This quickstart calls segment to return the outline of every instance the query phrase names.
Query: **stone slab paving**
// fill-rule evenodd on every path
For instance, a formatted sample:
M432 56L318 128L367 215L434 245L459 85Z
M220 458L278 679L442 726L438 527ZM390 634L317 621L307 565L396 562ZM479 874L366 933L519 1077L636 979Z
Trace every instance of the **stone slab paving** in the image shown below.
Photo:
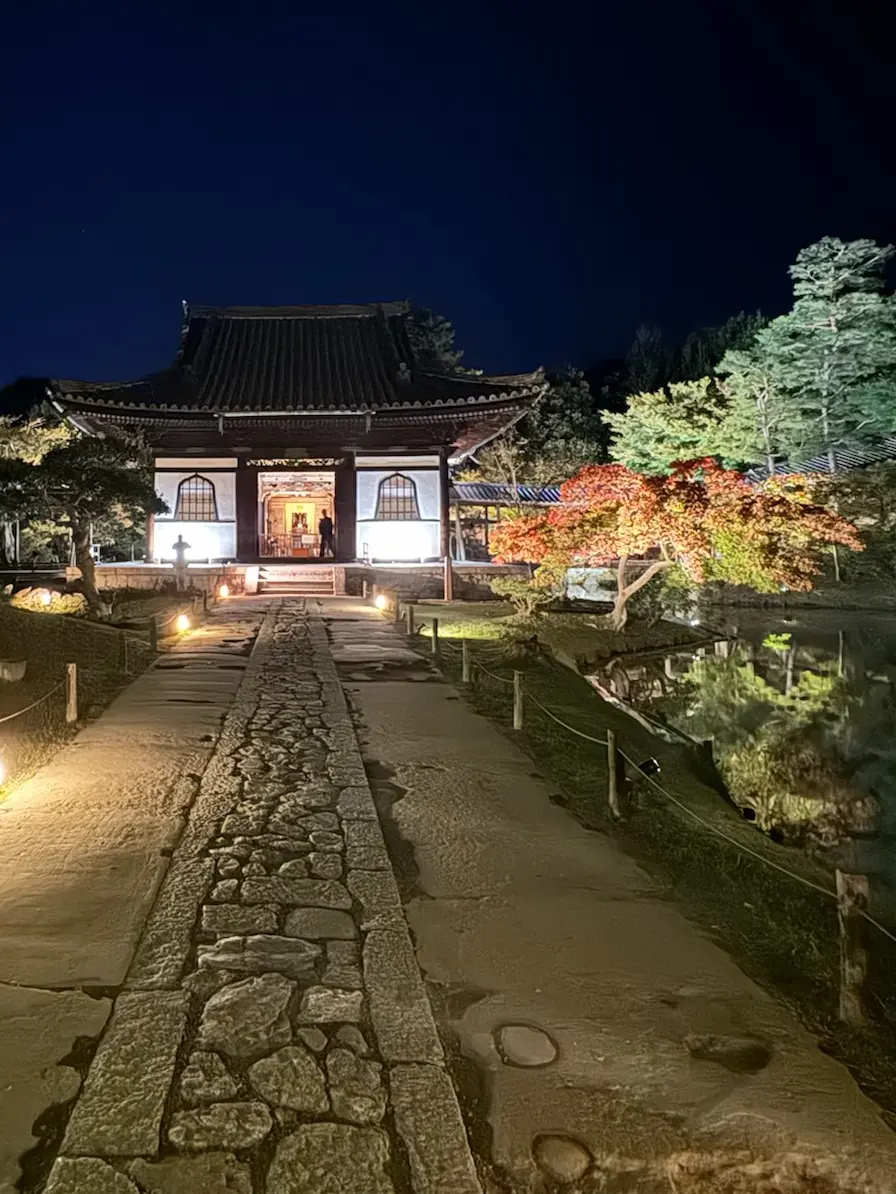
M295 600L278 603L268 616L127 979L72 1113L45 1194L226 1194L482 1194L463 1124L424 989L354 732L322 623L314 610Z

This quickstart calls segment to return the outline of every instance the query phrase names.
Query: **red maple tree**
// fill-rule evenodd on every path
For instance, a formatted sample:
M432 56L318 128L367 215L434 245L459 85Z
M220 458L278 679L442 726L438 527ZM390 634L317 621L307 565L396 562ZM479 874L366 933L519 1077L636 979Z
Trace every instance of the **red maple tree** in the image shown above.
M668 476L648 476L619 465L587 466L561 487L562 504L547 511L507 518L494 530L491 540L498 562L523 561L540 564L535 583L556 583L569 567L614 566L616 573L616 595L609 623L618 630L625 626L629 599L660 573L677 565L691 582L723 581L769 592L784 587L797 590L811 589L824 547L837 543L858 551L863 547L853 524L816 503L809 479L800 475L778 476L754 485L738 472L723 469L712 458L675 464Z

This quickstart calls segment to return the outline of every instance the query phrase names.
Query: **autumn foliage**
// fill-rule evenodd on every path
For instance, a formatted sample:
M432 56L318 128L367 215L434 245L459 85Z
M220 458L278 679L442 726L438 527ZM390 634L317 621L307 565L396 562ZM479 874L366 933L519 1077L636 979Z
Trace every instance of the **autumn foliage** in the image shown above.
M562 504L545 512L520 515L502 522L492 535L493 550L500 561L527 561L541 565L539 572L554 578L569 566L617 566L617 595L613 624L624 625L627 601L654 576L677 565L691 582L723 581L769 592L783 587L807 591L819 569L819 552L833 543L861 551L862 544L852 524L816 503L809 479L798 475L772 478L758 484L749 483L741 473L721 468L712 458L675 464L669 476L643 475L620 465L587 466L561 487Z

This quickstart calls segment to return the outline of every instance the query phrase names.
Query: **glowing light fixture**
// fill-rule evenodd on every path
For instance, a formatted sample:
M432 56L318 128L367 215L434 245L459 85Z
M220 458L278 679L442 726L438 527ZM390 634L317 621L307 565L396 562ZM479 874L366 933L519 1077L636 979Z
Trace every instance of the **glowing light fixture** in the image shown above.
M40 596L40 602L42 606L46 607L50 605L52 601L52 595L50 591L46 590L42 590Z
M180 634L190 629L191 622L187 614L179 614L175 622L176 629Z
M229 585L226 583L222 583L218 588L218 598L223 599L229 597L230 593Z
M374 604L378 610L385 610L388 606L388 599L382 594L378 594L375 599Z

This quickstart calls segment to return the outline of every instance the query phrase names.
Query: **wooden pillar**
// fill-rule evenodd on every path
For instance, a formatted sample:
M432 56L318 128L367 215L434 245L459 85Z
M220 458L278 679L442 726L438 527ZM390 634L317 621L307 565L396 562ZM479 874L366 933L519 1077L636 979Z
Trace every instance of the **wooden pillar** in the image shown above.
M443 560L450 555L450 479L448 465L448 454L447 449L442 449L440 453L439 469L440 483L440 555Z
M258 524L258 491L257 470L247 464L245 460L239 459L235 476L236 532L236 546L237 558L240 563L256 562L259 557Z
M147 516L146 537L146 557L147 562L153 562L155 559L155 514L150 512Z
M336 469L335 476L334 516L336 534L336 560L345 564L357 559L356 533L357 503L357 484L355 458L353 453L349 453Z
M839 1017L841 1021L858 1027L865 1021L865 988L868 964L866 937L867 923L863 914L868 910L870 899L870 887L867 875L845 873L837 869L836 880L840 948L840 988Z
M464 562L466 558L462 527L461 508L460 504L456 504L454 508L455 537L456 541L456 557L458 561Z

